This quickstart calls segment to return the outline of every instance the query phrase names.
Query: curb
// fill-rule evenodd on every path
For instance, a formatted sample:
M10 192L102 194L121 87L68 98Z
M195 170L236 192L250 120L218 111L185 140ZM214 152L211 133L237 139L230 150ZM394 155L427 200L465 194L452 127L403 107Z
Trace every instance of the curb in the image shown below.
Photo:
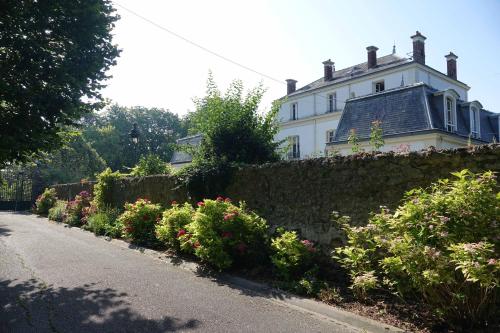
M292 308L298 311L308 313L317 317L322 320L329 320L346 327L351 330L366 333L382 333L405 332L405 330L367 318L309 298L301 297L272 287L268 285L224 273L220 273L212 271L207 277L218 281L258 295L280 305ZM68 228L74 229L94 235L94 236L122 248L132 250L164 263L198 274L201 267L198 263L190 261L177 257L170 256L162 252L134 245L123 240L115 239L105 236L96 236L92 232L76 227L72 227L45 219L50 222Z

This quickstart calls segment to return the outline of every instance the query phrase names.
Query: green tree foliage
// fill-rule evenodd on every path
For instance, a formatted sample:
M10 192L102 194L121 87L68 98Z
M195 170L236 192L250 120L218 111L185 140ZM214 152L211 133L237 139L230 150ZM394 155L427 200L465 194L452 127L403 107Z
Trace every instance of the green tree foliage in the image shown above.
M260 85L245 94L242 81L235 80L224 94L219 91L211 74L208 79L206 96L195 100L196 111L188 116L192 132L203 133L202 145L194 158L204 160L211 159L222 160L230 162L253 163L259 163L279 160L277 149L279 144L273 140L279 129L276 118L279 107L277 103L273 104L271 110L264 114L259 112L258 108L263 96L265 89Z
M354 128L349 131L348 142L352 147L351 148L352 152L354 153L358 153L362 151L360 147L359 137L358 137L355 129Z
M382 147L384 146L385 142L383 138L383 130L381 126L382 122L378 120L376 120L371 123L370 132L370 143L374 148L377 151Z
M164 161L169 161L175 148L175 140L187 134L185 126L181 119L175 114L167 110L156 108L133 107L129 108L114 105L102 114L97 114L87 118L85 124L84 136L112 169L124 171L137 164L141 156L152 154L159 156ZM134 123L137 123L140 134L138 143L134 144L129 135Z
M114 64L119 52L116 46L112 44L111 31L117 18L110 0L40 1L21 1L7 0L0 3L0 43L0 163L16 160L23 160L33 153L43 150L49 151L60 146L61 138L58 133L64 130L65 126L73 124L85 114L102 107L100 91L107 76L106 71Z
M79 133L75 135L68 136L66 140L66 144L60 149L50 154L45 154L38 164L39 165L40 175L44 182L49 185L60 183L65 183L78 182L82 179L90 178L94 178L96 174L102 171L106 168L105 162L99 155Z
M133 176L143 176L163 174L173 174L173 169L170 164L163 161L161 159L158 155L150 154L149 155L141 157L137 165L132 168L130 175Z

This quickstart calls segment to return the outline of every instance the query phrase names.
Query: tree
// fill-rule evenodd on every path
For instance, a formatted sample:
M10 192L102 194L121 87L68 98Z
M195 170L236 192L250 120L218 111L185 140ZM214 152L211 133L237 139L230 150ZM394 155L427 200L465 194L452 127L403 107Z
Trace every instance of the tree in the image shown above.
M173 153L176 139L186 135L187 131L184 124L178 116L168 110L157 108L134 107L128 108L114 104L106 112L88 117L85 121L84 137L113 170L127 171L131 167L137 164L141 156L152 154L159 156L163 161L169 161ZM134 123L138 124L140 135L138 143L134 144L129 135Z
M263 96L265 89L260 85L244 94L244 88L242 82L238 80L233 81L224 95L218 89L211 74L209 74L207 86L207 95L203 98L195 100L196 111L189 115L189 121L192 127L192 132L202 133L203 137L202 144L194 159L211 160L221 160L229 162L254 163L260 163L279 160L277 149L280 143L273 141L279 129L276 118L279 107L278 103L274 103L270 111L263 114L259 112L258 108Z
M166 174L173 174L173 169L171 165L161 160L159 156L152 154L146 156L142 156L137 165L132 168L131 175L134 176L144 176Z
M60 183L67 183L78 182L82 179L87 178L94 178L96 174L102 171L106 168L106 163L82 136L78 133L71 135L66 135L65 143L61 149L49 154L44 154L44 157L37 163L40 171L40 175L45 184L50 185Z
M27 159L31 154L60 147L62 143L60 133L67 125L73 125L85 114L102 107L102 98L99 92L107 78L106 71L114 64L119 52L116 46L112 44L111 31L118 17L109 0L77 0L71 1L55 0L49 1L5 0L0 3L1 18L0 27L0 163L16 160L21 161Z

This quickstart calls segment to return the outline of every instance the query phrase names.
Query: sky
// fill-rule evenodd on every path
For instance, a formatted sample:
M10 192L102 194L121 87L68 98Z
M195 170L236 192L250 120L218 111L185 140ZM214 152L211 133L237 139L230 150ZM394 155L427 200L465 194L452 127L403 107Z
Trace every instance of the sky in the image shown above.
M299 88L323 76L323 61L331 58L337 70L367 61L366 46L377 45L379 57L391 53L394 43L398 55L404 56L412 51L411 36L417 30L426 36L426 64L442 72L446 72L445 55L451 51L457 55L458 79L470 86L469 100L479 100L485 109L500 113L500 0L421 0L417 1L395 0L366 1L362 0L249 0L245 1L233 0L115 0L114 5L121 17L113 31L114 41L122 51L116 65L109 72L112 76L102 95L123 106L141 106L165 108L182 116L194 109L193 98L204 97L209 70L213 74L220 89L225 90L234 79L242 80L247 88L252 88L261 83L268 89L261 104L261 111L269 110L272 101L286 94L286 78L296 79ZM237 63L265 75L255 73L209 53L163 30L168 30L188 40ZM119 5L149 20L139 18Z

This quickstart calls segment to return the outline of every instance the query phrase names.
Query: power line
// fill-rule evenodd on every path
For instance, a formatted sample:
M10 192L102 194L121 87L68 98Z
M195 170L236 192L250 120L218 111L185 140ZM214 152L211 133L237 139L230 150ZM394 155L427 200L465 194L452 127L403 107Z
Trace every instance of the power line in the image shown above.
M286 83L269 75L263 73L229 58L207 48L159 24L130 9L124 6L116 1L113 1L116 5L133 15L150 24L192 45L223 60L237 66L273 81L286 86ZM329 103L329 97L318 94L315 95L327 100ZM347 100L336 99L336 101L342 103L346 103Z
M126 7L115 1L114 2L115 4L130 13L135 16L176 37L202 50L226 61L232 64L240 67L246 70L254 73L281 84L287 84L282 81L271 76L270 76L249 67L229 58L224 56L201 45L167 28L149 19Z

